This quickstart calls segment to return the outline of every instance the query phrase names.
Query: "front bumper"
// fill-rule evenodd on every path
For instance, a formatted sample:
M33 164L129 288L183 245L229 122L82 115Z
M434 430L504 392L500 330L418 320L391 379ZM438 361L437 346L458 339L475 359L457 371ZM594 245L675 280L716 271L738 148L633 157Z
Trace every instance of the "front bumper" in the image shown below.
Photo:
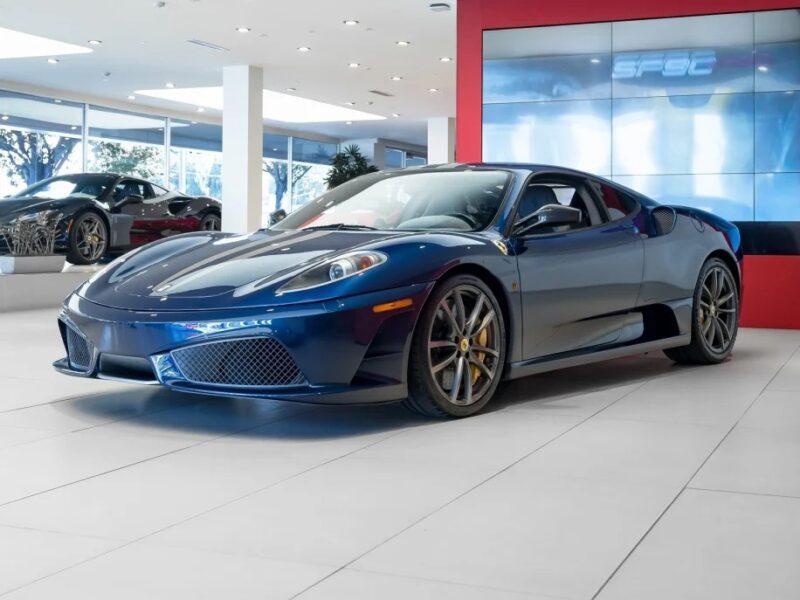
M233 397L253 397L330 404L391 402L407 396L406 378L408 349L418 314L434 283L424 283L325 302L264 309L197 311L139 312L101 306L72 294L59 316L59 325L69 356L54 363L56 370L69 375L148 384L158 384L184 392ZM281 344L303 376L289 385L233 385L229 382L201 381L186 376L175 359L174 352L207 344L237 341L266 337ZM74 340L85 340L86 352L77 365L71 358L67 334ZM411 297L412 306L376 313L373 306Z

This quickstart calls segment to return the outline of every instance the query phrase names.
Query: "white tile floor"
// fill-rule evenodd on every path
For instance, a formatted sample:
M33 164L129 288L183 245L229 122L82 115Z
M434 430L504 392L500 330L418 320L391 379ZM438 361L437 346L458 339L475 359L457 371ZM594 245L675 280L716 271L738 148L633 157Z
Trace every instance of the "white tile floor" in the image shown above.
M156 389L71 379L53 373L48 364L62 354L52 311L0 314L0 593L7 598L154 599L202 598L401 599L582 599L800 598L800 331L743 330L732 361L714 368L678 368L659 355L625 359L538 376L504 385L492 411L468 420L435 423L411 416L397 406L324 408L268 402L187 397Z

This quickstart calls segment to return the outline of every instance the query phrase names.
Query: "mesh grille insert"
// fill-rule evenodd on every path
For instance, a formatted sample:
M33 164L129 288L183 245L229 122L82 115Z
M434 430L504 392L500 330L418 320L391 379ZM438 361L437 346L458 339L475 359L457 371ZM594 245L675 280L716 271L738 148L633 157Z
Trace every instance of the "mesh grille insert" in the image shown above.
M177 365L186 378L191 382L218 385L253 387L267 387L301 385L305 383L305 379L292 357L283 345L275 339L267 337L258 337L206 343L175 350L171 353Z
M67 347L69 362L72 368L82 371L89 371L92 365L92 352L90 346L86 340L70 327L66 326L66 331Z
M676 214L673 208L666 207L658 207L652 210L653 219L654 218L657 230L660 235L665 235L669 233L674 229L676 221Z

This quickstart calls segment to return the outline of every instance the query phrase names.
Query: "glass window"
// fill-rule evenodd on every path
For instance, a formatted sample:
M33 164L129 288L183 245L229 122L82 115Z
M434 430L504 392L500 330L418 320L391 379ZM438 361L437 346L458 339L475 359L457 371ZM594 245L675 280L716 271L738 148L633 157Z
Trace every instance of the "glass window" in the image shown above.
M126 179L119 182L115 187L113 193L113 198L115 202L117 202L129 196L139 196L143 199L147 199L152 197L148 186L139 181L129 180Z
M399 169L404 167L404 151L394 148L386 147L384 155L384 165L386 169Z
M732 220L775 219L779 215L795 215L795 209L788 193L800 168L800 10L787 10L490 31L484 34L483 160L491 161L539 162L568 166L613 178L658 200L704 208Z
M157 182L164 182L165 158L165 119L156 117L91 106L88 111L89 145L87 161L90 170L94 171L133 175Z
M110 176L89 174L78 174L57 177L40 182L18 193L16 197L35 197L58 200L70 197L79 197L97 199L101 197L116 178Z
M170 186L186 194L196 196L200 195L220 198L222 194L222 128L217 125L171 119Z
M406 153L406 167L423 166L427 164L427 157L422 155L414 154L410 153Z
M263 158L286 160L288 159L289 136L267 133L266 133L263 136Z
M410 230L477 230L486 227L493 219L502 202L509 176L506 172L491 170L470 171L408 172L393 173L386 172L363 176L339 186L293 213L274 228L281 229L297 229L345 225L368 228Z
M491 162L525 162L560 165L605 175L611 172L610 153L611 145L610 100L591 100L587 101L572 101L502 104L492 104L484 106L484 125L483 130L484 160Z
M337 144L333 143L310 140L294 137L292 140L292 157L294 161L329 166L333 157L337 151Z
M592 186L595 190L597 196L605 209L609 219L613 222L624 218L635 210L637 206L637 202L627 194L617 189L602 182L592 182Z
M485 103L497 103L606 98L610 96L611 83L609 79L611 43L609 23L536 28L534 35L531 29L484 31L484 60L483 85Z
M798 192L800 188L800 173L769 173L755 175L755 221L800 221L800 196Z
M37 182L59 174L80 172L82 168L82 130L83 112L82 105L56 99L39 97L0 90L0 197L13 194Z
M790 10L755 13L755 91L777 91L800 90L800 10Z
M744 173L753 171L753 144L741 142L753 140L753 94L724 94L620 99L613 100L613 145L612 154L614 175L716 173Z

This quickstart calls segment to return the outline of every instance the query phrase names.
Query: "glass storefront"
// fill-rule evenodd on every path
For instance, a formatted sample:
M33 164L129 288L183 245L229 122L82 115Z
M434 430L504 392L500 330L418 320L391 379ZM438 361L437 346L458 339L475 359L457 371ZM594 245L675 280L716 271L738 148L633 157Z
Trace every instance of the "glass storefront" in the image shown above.
M483 160L557 164L607 176L664 202L697 206L737 221L800 221L800 11L791 10L491 31L484 32L483 122Z
M189 194L222 198L222 126L132 112L0 90L0 197L13 194L36 182L54 175L87 171L103 171L135 175ZM265 218L278 207L290 211L323 193L330 162L339 147L336 143L270 133L263 135L263 211ZM87 128L84 148L84 121Z

